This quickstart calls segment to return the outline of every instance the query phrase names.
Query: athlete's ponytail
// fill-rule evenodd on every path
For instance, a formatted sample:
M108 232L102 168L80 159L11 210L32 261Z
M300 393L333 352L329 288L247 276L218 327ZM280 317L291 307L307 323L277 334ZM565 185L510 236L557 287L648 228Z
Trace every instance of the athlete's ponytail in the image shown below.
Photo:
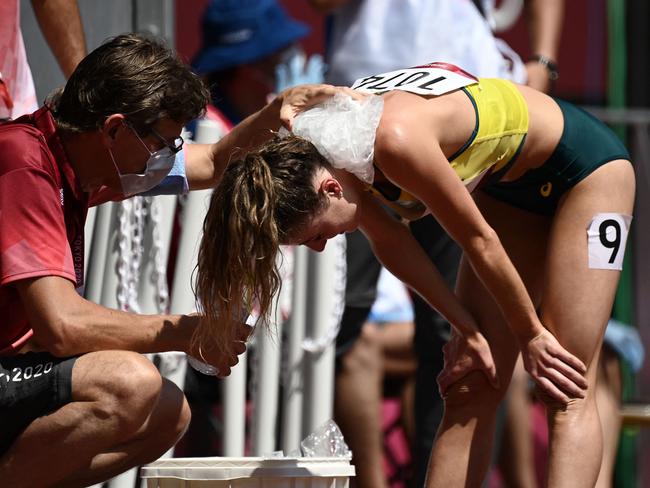
M195 290L202 312L206 317L194 338L204 348L212 346L228 354L238 326L254 306L261 319L266 319L271 307L273 297L281 286L277 258L280 244L289 242L293 234L319 210L321 202L315 187L315 177L317 169L327 164L310 142L291 136L283 139L275 139L240 160L231 163L226 170L219 185L215 190L203 226L203 235L199 251Z

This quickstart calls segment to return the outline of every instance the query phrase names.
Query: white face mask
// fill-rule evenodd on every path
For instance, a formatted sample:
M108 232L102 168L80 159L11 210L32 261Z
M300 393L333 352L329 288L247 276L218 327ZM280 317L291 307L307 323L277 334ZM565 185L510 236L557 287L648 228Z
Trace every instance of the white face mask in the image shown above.
M133 132L150 155L143 173L133 173L123 174L121 173L110 148L108 150L118 175L122 189L122 193L126 196L130 196L148 191L156 186L170 173L175 161L175 152L169 147L164 147L152 153L133 128L127 125ZM177 147L180 149L182 142Z

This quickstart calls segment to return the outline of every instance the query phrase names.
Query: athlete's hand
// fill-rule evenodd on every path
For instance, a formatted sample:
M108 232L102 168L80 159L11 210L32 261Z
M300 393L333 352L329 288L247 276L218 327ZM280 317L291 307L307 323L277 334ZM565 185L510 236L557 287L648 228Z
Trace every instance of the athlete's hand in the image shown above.
M550 331L544 329L541 333L527 343L522 349L522 355L525 367L543 393L556 400L566 404L572 399L585 397L588 384L585 376L586 368L582 361L564 349Z
M289 88L280 93L278 96L282 103L280 114L281 123L286 129L291 130L294 118L301 112L306 110L322 102L340 92L348 95L357 100L360 100L368 96L347 87L339 87L323 84L305 84Z
M440 392L443 397L449 387L472 371L479 370L483 372L492 386L498 389L499 383L496 371L496 367L487 341L481 333L476 331L464 337L453 328L450 339L443 348L444 356L444 367L437 379Z

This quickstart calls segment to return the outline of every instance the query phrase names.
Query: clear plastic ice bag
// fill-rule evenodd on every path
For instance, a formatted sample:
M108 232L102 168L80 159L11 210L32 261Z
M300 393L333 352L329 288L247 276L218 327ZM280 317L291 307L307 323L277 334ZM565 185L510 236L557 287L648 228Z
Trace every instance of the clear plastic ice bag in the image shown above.
M294 134L309 140L334 168L346 170L368 184L372 183L374 176L373 158L376 132L383 110L383 98L371 94L362 100L355 100L347 95L338 92L335 96L297 115L293 122L292 130ZM282 129L278 132L282 136L289 133Z
M334 421L330 419L321 425L301 442L301 448L303 456L308 457L339 457L351 459L352 453L345 441L339 427Z

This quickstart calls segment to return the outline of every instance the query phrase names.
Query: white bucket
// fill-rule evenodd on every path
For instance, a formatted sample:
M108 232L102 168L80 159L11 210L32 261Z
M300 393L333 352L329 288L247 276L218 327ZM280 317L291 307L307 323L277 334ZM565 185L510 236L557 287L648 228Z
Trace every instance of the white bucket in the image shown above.
M355 475L355 469L346 458L272 458L250 457L229 458L221 457L206 457L204 458L181 458L161 459L142 468L141 477L147 480L147 488L349 488L349 477Z

